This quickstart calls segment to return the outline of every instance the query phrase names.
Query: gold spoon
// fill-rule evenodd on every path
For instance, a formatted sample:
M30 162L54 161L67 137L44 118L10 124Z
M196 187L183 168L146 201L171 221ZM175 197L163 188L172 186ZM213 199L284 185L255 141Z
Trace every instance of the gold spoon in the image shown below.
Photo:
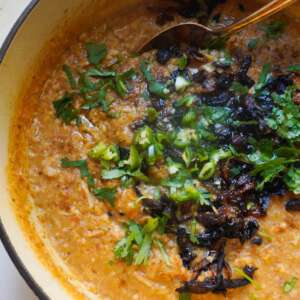
M231 25L216 29L212 29L195 22L186 22L171 26L165 29L149 40L141 47L138 49L138 53L140 53L153 49L165 48L171 45L177 44L181 42L194 45L200 47L211 38L225 38L240 31L247 26L251 24L257 23L266 18L282 10L298 0L273 0L255 12Z

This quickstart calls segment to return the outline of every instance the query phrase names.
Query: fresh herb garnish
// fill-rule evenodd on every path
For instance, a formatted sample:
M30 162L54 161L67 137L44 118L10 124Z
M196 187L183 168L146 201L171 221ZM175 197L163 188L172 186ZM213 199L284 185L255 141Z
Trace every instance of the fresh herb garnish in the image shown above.
M300 110L299 106L295 104L293 100L293 96L295 91L295 87L288 87L285 92L281 95L274 93L272 95L274 102L278 105L273 107L271 117L267 118L267 122L268 126L274 130L276 130L279 136L288 140L296 141L300 141Z
M281 20L274 20L267 23L263 25L262 29L264 32L267 39L278 39L282 34L287 25L285 21Z
M116 257L124 260L129 264L133 263L138 265L147 263L150 255L151 249L153 242L153 234L158 227L159 223L159 218L150 218L147 222L143 227L140 225L132 221L129 221L126 227L126 233L124 238L119 241L116 245L114 253Z
M112 206L114 206L117 189L115 187L109 188L111 187L105 187L103 188L98 188L93 190L93 194L100 200L103 201L107 201Z
M58 100L53 102L53 106L55 110L56 116L56 117L61 119L64 123L69 124L73 121L78 120L79 113L77 109L75 109L73 103L74 101L72 96L66 94L65 96Z
M87 57L90 64L97 65L106 57L108 51L107 50L107 46L103 43L98 44L96 43L87 43L86 45Z
M284 283L283 288L283 292L287 294L288 294L296 287L298 279L296 277L292 277L292 278Z
M292 65L294 66L289 66L287 70L290 72L300 72L300 65Z
M66 158L63 158L61 161L61 166L65 168L78 168L80 171L81 178L87 178L87 182L89 187L94 187L95 183L95 181L93 177L88 168L88 165L86 160L77 160L73 161Z
M75 78L73 74L73 72L70 66L66 65L63 65L63 71L65 72L66 76L68 79L70 86L72 89L76 89L77 87L77 83Z
M291 167L287 173L284 177L284 180L290 191L294 193L295 194L300 194L300 170L299 168Z
M254 38L250 39L247 45L248 47L248 49L252 50L256 49L258 44L259 40L258 38Z

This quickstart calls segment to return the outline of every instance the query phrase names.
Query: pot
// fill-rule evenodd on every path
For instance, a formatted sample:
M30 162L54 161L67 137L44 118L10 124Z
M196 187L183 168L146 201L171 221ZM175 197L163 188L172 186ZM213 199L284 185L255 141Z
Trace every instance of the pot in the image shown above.
M90 26L95 20L100 21L109 15L114 11L124 9L140 0L133 0L124 1L118 0L63 0L14 0L4 0L0 18L1 31L0 36L0 62L0 85L1 97L0 106L1 118L0 137L1 141L0 154L0 192L1 196L0 209L0 231L1 239L6 249L17 268L29 285L40 299L71 299L80 295L71 291L70 285L75 285L77 290L85 293L82 287L71 278L65 285L55 275L36 253L22 230L22 224L17 218L12 205L13 200L8 189L7 167L10 124L18 101L39 64L43 49L51 37L60 33L62 28L71 28L75 20L79 20L85 26ZM286 11L294 17L300 17L300 3ZM295 9L297 5L299 9Z

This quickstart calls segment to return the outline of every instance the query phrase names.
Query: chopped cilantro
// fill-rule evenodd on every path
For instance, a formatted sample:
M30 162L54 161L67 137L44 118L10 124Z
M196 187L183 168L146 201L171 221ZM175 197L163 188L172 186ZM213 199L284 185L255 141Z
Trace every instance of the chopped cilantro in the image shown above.
M103 43L98 44L96 43L88 43L84 46L86 47L87 55L88 60L90 64L97 65L104 59L107 54L107 46Z
M300 65L291 65L293 66L289 66L287 70L290 72L300 72Z
M262 29L264 32L267 39L278 39L282 34L283 33L286 26L287 25L285 21L281 20L272 20L274 21L270 21L270 22L263 25Z
M101 107L103 111L104 112L108 113L109 111L109 104L106 100L106 90L105 88L101 88L97 94L97 96L96 101L89 101L85 103L81 106L81 108L86 110L90 110L97 107Z
M77 83L73 74L71 67L67 65L63 65L63 71L65 72L66 76L68 79L70 86L72 89L76 89L77 87Z
M210 205L210 202L212 198L212 196L206 189L202 188L198 188L191 183L190 181L186 181L183 186L184 187L174 189L172 190L171 188L170 198L179 204L188 201L193 201L199 204L200 205Z
M116 189L115 187L109 188L111 187L106 187L102 188L98 188L93 190L93 194L100 200L103 200L109 202L110 205L113 206L114 206L115 199L117 190Z
M87 161L85 160L78 160L72 161L66 158L63 158L61 161L61 166L65 168L79 168L80 172L81 178L87 178L87 182L89 187L94 187L95 183L95 181L93 177L89 171Z
M78 119L78 114L79 114L78 110L74 108L73 103L73 98L69 95L65 94L62 98L58 100L53 102L53 106L55 110L56 116L56 117L61 119L64 123L69 124L73 121Z
M135 73L134 69L130 69L121 74L117 74L115 79L115 83L116 91L117 92L119 96L124 97L128 91L127 87L125 83L128 79L132 78Z
M300 169L293 167L292 168L291 167L285 176L284 175L284 180L290 191L294 193L295 194L300 194Z
M276 130L279 136L288 140L295 141L300 141L300 107L294 103L293 99L293 95L296 87L290 87L286 89L285 93L281 95L273 93L272 96L274 101L277 106L274 106L272 112L271 116L266 120L268 126L274 130Z
M203 166L199 174L199 178L202 180L207 180L213 176L216 170L217 165L220 160L228 159L229 158L233 156L232 151L228 150L229 151L222 150L224 149L221 149L213 151L208 162Z
M151 248L153 243L153 239L152 235L158 227L159 223L159 218L150 218L146 224L142 228L142 226L130 220L127 226L125 237L118 242L115 247L115 256L126 261L129 264L133 263L138 265L147 263L151 252Z
M290 280L286 281L283 285L283 292L286 294L288 294L296 287L298 279L296 277L292 277Z
M258 44L259 40L258 38L254 38L250 39L247 45L248 47L248 49L252 50L256 48Z

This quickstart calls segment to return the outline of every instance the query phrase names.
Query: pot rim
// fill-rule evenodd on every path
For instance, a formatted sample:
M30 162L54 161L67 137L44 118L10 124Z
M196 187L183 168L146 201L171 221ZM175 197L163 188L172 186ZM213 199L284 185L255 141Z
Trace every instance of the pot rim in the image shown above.
M50 299L45 292L41 287L33 278L29 271L23 263L21 257L17 253L12 243L4 226L0 216L0 239L5 249L16 268L27 284L38 298L42 300L50 300ZM38 4L39 0L30 0L29 4L25 8L16 20L7 35L3 43L0 48L0 64L1 64L8 50L16 35L20 28L36 5Z

